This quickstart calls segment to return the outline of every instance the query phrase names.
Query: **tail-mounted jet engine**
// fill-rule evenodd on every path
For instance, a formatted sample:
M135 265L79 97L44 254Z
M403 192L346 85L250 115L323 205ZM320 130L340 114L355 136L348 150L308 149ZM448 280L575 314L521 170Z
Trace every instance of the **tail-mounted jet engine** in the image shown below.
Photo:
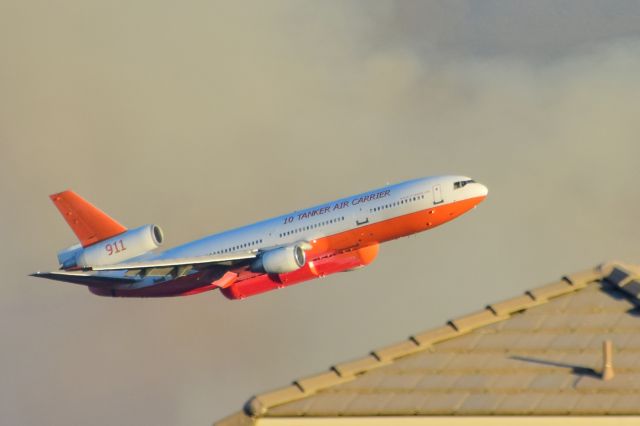
M265 272L271 274L278 274L292 272L301 268L306 262L306 255L303 247L300 243L290 246L282 247L266 251L255 260L251 266L251 270L255 272Z
M79 267L82 268L93 266L98 266L118 263L138 256L157 248L162 245L164 238L161 228L156 225L146 225L141 227L129 230L120 234L96 243L84 248L79 244L58 252L58 259L60 264L63 269L67 269Z

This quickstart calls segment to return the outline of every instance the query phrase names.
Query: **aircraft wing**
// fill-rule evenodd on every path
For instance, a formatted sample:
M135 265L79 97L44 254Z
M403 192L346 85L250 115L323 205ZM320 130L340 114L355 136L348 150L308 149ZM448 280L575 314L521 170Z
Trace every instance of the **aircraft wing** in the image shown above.
M224 255L211 255L179 258L161 259L145 261L122 263L111 265L95 266L83 271L71 271L37 272L30 275L36 277L85 285L95 287L108 287L118 284L134 283L147 276L162 276L171 275L175 278L185 275L195 266L212 265L229 266L239 261L254 259L259 253L255 252L235 253ZM126 271L125 276L121 277L113 277L91 274L98 271Z
M258 251L248 252L233 253L225 255L211 255L177 258L160 259L134 262L125 262L111 265L95 266L91 267L90 270L97 271L111 271L134 270L152 269L161 268L169 268L185 266L208 265L230 265L239 261L253 259L257 257Z

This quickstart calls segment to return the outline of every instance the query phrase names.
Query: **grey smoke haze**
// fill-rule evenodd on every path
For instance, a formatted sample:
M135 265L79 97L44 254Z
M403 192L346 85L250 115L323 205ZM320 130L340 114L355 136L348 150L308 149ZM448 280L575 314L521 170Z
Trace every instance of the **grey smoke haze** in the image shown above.
M206 424L238 409L252 393L273 388L438 324L454 316L612 258L638 262L638 159L640 155L640 4L634 1L486 2L181 2L0 2L0 182L2 295L0 299L0 366L0 424ZM169 245L393 182L439 173L464 173L488 185L490 196L476 211L440 229L385 245L371 267L233 303L216 293L169 300L98 299L80 287L28 278L27 273L56 267L55 251L76 242L46 195L71 187L128 226L155 222L164 228Z

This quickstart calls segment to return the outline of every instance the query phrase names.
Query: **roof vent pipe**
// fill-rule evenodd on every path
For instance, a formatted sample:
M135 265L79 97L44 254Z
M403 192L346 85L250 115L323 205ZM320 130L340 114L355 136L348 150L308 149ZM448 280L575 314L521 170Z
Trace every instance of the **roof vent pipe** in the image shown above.
M613 367L613 355L612 357L613 349L613 345L611 340L605 340L602 345L603 355L603 363L601 376L602 380L607 381L613 379L615 374Z

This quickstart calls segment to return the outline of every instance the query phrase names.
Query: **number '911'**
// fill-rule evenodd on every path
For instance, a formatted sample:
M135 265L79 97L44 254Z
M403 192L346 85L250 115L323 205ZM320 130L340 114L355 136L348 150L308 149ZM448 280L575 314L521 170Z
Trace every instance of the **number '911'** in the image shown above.
M108 243L105 245L105 249L109 256L126 250L126 248L123 243L122 239L112 243Z

